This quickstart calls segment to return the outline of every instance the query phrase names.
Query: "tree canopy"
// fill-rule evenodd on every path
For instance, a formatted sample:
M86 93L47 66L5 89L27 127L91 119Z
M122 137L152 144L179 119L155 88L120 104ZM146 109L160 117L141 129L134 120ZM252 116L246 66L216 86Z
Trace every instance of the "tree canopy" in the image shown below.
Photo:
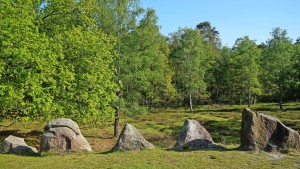
M245 104L249 106L258 102L278 102L282 110L284 101L296 101L300 99L300 40L292 41L288 36L288 31L281 28L275 28L270 32L271 37L264 43L257 45L255 41L246 36L237 39L233 47L222 46L219 31L208 21L201 22L193 28L181 28L167 36L162 35L155 10L141 8L139 0L75 0L1 0L0 5L0 118L12 118L16 120L27 120L40 119L47 120L59 117L69 117L83 123L98 124L105 120L112 120L115 112L116 123L119 119L119 115L134 115L146 112L150 109L162 107L188 106L193 113L193 105L210 104Z

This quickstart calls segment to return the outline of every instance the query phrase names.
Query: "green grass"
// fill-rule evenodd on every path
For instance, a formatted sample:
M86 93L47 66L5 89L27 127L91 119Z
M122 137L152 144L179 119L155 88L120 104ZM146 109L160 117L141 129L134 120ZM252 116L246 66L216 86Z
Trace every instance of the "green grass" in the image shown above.
M130 123L136 127L145 138L158 148L154 150L130 152L120 152L110 153L109 150L113 147L118 138L112 138L113 128L113 122L107 122L98 127L93 127L80 125L82 132L92 146L94 153L65 154L30 157L31 156L0 155L0 168L101 168L300 168L300 153L292 150L287 150L287 154L271 154L262 152L256 153L240 151L236 150L240 142L240 137L241 116L244 105L231 106L223 105L207 105L195 107L195 113L191 114L184 108L174 110L172 109L156 109L149 113L130 118L121 116L121 128L127 123ZM209 150L203 150L183 152L178 152L169 150L175 143L184 122L186 118L192 118L198 120L211 134L215 142L227 148L225 151ZM39 148L39 139L46 122L32 122L24 125L20 123L13 124L8 120L4 120L0 125L0 141L11 134L17 136L23 137L29 145ZM252 107L253 109L263 113L272 115L280 120L288 126L300 132L300 103L289 103L284 105L285 111L280 111L277 104L259 104Z
M124 168L128 169L133 168L161 168L159 169L168 168L213 168L211 169L220 168L264 168L299 168L300 164L300 160L299 156L290 156L277 154L277 155L265 153L257 153L237 151L205 151L205 150L185 152L178 152L159 149L154 150L129 152L122 152L108 153L102 152L86 154L72 154L51 156L35 157L8 155L0 155L1 168L5 169L18 168L38 169L57 168L63 169L76 168Z

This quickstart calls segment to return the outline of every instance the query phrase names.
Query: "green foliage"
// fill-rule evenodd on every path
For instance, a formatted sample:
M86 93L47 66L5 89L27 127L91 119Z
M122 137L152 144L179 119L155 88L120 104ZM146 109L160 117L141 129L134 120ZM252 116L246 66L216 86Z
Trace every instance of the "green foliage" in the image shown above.
M115 99L116 86L113 82L114 74L113 62L114 56L114 39L106 35L96 27L95 21L91 14L94 8L93 1L84 2L80 1L47 1L47 5L37 13L36 7L40 4L35 4L31 1L4 1L1 5L1 33L0 40L1 44L0 48L1 54L0 104L1 116L7 117L20 118L26 120L37 118L51 119L57 117L70 117L82 122L89 122L98 123L102 120L112 116L113 111L109 104Z
M53 41L60 42L58 46L59 50L55 50L57 56L61 56L58 59L58 65L56 65L56 72L53 77L58 85L54 94L54 98L59 107L58 111L62 111L63 114L83 122L91 121L95 123L99 122L104 119L112 116L113 112L109 105L115 98L116 85L113 83L114 74L114 70L112 67L113 57L112 53L113 47L113 40L105 35L100 31L83 30L83 28L79 27L63 33L53 38Z
M22 118L26 119L40 114L40 109L46 109L50 107L47 104L47 94L41 84L45 81L49 80L42 72L46 74L44 70L48 68L44 61L45 61L51 58L47 55L47 47L48 41L46 37L38 32L38 28L35 22L37 16L34 10L35 4L31 1L14 1L6 0L0 2L0 25L1 29L0 38L0 56L1 58L0 63L1 67L0 74L0 106L1 116L7 117Z
M30 0L26 1L16 0L2 0L0 6L0 117L5 118L9 117L18 120L31 120L35 118L50 119L58 117L69 117L84 123L98 123L111 117L116 109L128 115L133 115L147 112L151 108L180 106L189 102L192 109L192 99L196 104L203 103L228 103L232 104L248 102L249 106L257 101L287 101L300 99L300 44L298 39L294 45L287 36L287 32L279 28L275 28L271 34L272 38L265 44L258 45L247 37L239 38L233 48L222 47L217 29L211 26L209 21L198 24L196 29L180 29L169 37L162 36L158 23L158 17L153 9L142 9L139 0L88 0L84 1L64 0Z
M123 76L122 82L123 84L123 97L128 105L128 109L131 104L136 104L141 106L145 106L149 108L153 106L159 106L163 100L166 92L172 89L167 77L171 74L167 64L167 56L164 50L168 47L164 37L160 33L157 24L157 17L154 10L147 10L146 14L140 21L136 29L128 34L122 37L122 45L121 49L123 56L121 63L121 69Z
M241 102L248 99L248 105L252 104L252 96L257 96L261 94L261 86L259 80L259 75L260 67L259 69L258 59L260 55L260 51L257 47L254 41L250 40L249 37L244 37L236 40L236 42L232 50L232 56L229 61L229 65L231 66L227 69L230 81L229 79L228 83L229 87L228 99L232 101L232 103L236 103Z
M134 30L136 27L136 25L138 18L144 11L144 9L140 7L140 0L97 0L97 4L99 11L96 15L97 25L106 33L110 35L112 35L119 38L120 41L120 36L127 34L130 30Z
M293 75L292 75L294 79L294 83L291 90L290 97L296 100L300 98L300 43L297 43L295 45L295 52L293 58L292 57L293 63L293 67L294 71L295 71ZM299 41L300 42L300 38Z
M218 48L222 47L221 46L221 40L219 36L219 33L216 28L211 26L210 22L206 21L200 23L195 27L200 30L200 32L203 36L206 41L210 43L208 44L213 48L215 52L218 52Z
M267 43L267 47L264 51L261 60L262 69L261 74L261 80L263 83L264 95L273 96L277 100L281 102L284 98L284 94L289 88L293 84L293 79L291 75L294 74L293 63L292 58L294 54L294 49L293 45L291 41L287 36L287 31L279 28L275 28L271 34L272 38Z
M178 93L182 96L180 97L187 99L189 95L193 95L196 99L200 99L201 94L204 94L206 89L206 84L204 78L206 71L210 65L210 59L208 51L209 47L202 36L199 31L191 29L186 28L184 29L180 29L172 35L171 40L171 46L170 61L171 67L174 72L174 77L173 81Z

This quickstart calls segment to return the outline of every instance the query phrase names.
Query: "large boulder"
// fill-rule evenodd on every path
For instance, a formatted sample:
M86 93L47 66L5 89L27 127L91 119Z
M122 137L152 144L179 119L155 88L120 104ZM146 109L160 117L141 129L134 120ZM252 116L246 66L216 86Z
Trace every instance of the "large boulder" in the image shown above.
M21 138L10 135L11 136L6 137L2 145L1 152L4 153L11 154L28 155L33 155L38 153L37 149L33 147L27 145L24 140L25 139Z
M41 138L40 147L41 151L76 151L74 152L81 151L92 151L92 150L89 144L82 134L77 123L71 120L72 119L60 118L62 119L57 119L50 122L45 126L43 134Z
M204 127L200 125L198 121L190 119L187 119L184 124L181 131L179 136L177 142L173 148L175 150L194 150L206 148L210 148L210 147L214 146L212 137Z
M123 129L120 135L116 144L113 148L113 151L119 151L117 150L125 151L134 150L149 149L153 149L154 147L151 143L144 139L143 137L136 128L128 123L127 123Z
M256 112L252 111L248 108L244 108L242 115L241 135L240 140L241 138L241 148L245 150L255 151L260 150L271 151L276 150L280 150L286 148L300 149L300 138L299 133L290 128L286 126L278 120L271 116Z

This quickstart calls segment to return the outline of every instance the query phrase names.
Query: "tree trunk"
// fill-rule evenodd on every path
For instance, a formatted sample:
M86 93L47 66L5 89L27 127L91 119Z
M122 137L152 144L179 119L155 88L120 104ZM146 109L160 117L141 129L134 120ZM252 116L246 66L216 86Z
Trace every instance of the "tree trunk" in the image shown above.
M280 84L280 88L279 99L279 104L280 110L283 110L282 99L282 90L283 92L282 88L282 84Z
M252 106L251 105L251 92L249 92L248 95L248 107Z
M115 115L114 130L114 137L117 137L119 134L119 119L120 111L119 106L116 106L115 110L116 108Z
M281 110L283 110L282 98L280 97L279 103L280 109Z
M190 105L190 113L193 113L193 106L192 99L192 95L189 95Z

